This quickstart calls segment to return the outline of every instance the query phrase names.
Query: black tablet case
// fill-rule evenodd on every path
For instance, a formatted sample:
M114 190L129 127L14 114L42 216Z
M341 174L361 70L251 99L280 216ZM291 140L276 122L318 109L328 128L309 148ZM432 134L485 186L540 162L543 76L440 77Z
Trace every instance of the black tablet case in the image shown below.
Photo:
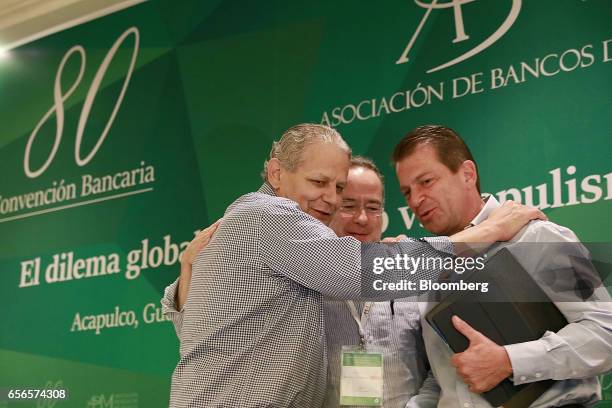
M464 274L460 278L467 282L488 282L488 292L454 292L445 298L426 315L426 319L456 354L463 351L468 347L468 340L454 328L451 318L455 314L493 341L500 345L514 344L539 339L547 330L556 332L568 324L567 320L533 279L508 250L504 247L487 261L483 270ZM515 386L510 380L506 379L489 391L481 394L491 405L509 408L527 407L554 384L553 379Z

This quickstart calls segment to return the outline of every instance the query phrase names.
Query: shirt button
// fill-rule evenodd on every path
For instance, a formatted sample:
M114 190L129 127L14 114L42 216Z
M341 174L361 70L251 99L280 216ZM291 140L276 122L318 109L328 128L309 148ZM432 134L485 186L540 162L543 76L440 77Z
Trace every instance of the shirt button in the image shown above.
M525 381L527 379L526 376L521 376L520 379L521 381Z
M538 372L539 373L535 373L535 377L537 378L541 378L542 374Z

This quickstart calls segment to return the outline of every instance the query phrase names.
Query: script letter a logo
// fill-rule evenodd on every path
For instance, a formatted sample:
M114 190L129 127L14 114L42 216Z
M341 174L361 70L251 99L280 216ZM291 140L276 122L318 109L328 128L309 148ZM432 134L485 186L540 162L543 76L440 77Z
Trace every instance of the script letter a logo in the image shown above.
M415 0L415 4L427 10L401 56L396 62L396 64L401 64L409 61L409 53L421 30L434 9L440 9L453 8L455 24L455 37L452 42L456 43L470 39L469 35L466 34L463 20L462 5L476 1L477 0L449 0L448 2L440 3L436 0L427 3L422 0ZM514 23L521 9L521 0L512 0L512 5L509 13L503 23L499 26L497 30L481 43L467 52L454 59L436 67L429 69L426 73L431 73L451 66L463 61L479 53L489 47L505 34Z

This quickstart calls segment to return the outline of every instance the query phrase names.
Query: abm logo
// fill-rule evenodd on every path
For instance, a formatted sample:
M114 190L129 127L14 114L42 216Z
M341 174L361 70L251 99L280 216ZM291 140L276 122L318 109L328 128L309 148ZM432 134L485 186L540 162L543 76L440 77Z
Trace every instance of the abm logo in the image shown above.
M105 394L98 395L94 395L88 400L87 404L87 408L114 408L114 395L111 394L110 397L107 398Z
M423 0L414 0L418 6L425 9L425 13L408 44L395 64L402 64L409 61L409 54L415 42L433 10L443 10L452 8L454 13L455 37L451 42L456 43L468 40L470 37L466 32L463 20L463 13L462 6L469 3L475 2L477 0L450 0L443 2L436 0L430 0L429 3ZM427 73L435 72L459 63L481 52L493 44L499 39L509 30L516 20L520 12L522 0L512 0L512 4L509 12L507 16L500 26L487 38L483 42L461 55L445 63L428 70Z

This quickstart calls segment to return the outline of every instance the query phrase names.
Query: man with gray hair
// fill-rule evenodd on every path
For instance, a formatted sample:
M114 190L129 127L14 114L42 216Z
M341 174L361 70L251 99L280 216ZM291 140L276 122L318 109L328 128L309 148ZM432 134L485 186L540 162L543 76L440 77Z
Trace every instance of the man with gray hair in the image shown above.
M381 405L388 408L433 408L437 405L439 389L429 369L422 338L418 306L413 299L402 299L395 302L363 302L325 298L323 307L328 361L327 389L324 408L337 408L341 401L346 403L346 396L341 400L342 357L345 347L357 347L366 352L381 353L384 361ZM339 237L351 236L363 243L380 241L383 227L384 188L383 175L372 160L359 156L352 156L346 184L339 207L329 225ZM184 257L192 257L206 245L215 226L195 238L186 250ZM177 293L166 291L164 301L171 305L176 297L176 308L183 306ZM189 272L181 274L180 287L186 294L190 281ZM170 316L176 329L180 334L180 313L174 309Z
M359 299L361 295L361 244L352 237L339 238L326 225L337 208L340 194L345 186L350 162L350 150L336 130L320 125L304 124L290 128L274 146L266 165L266 181L259 191L242 196L229 206L213 238L193 262L191 283L177 332L180 339L180 360L173 374L170 405L176 407L316 407L322 404L325 391L326 369L325 341L322 305L322 295L344 299ZM483 225L451 236L409 241L390 247L379 246L380 256L390 256L390 250L411 256L443 256L455 250L453 242L492 242L506 239L531 219L544 217L541 212L509 204L500 210ZM162 301L166 313L171 315L174 305ZM396 294L381 292L379 296L389 299ZM440 271L427 271L434 280ZM177 281L166 290L176 291ZM411 277L408 271L398 279Z

